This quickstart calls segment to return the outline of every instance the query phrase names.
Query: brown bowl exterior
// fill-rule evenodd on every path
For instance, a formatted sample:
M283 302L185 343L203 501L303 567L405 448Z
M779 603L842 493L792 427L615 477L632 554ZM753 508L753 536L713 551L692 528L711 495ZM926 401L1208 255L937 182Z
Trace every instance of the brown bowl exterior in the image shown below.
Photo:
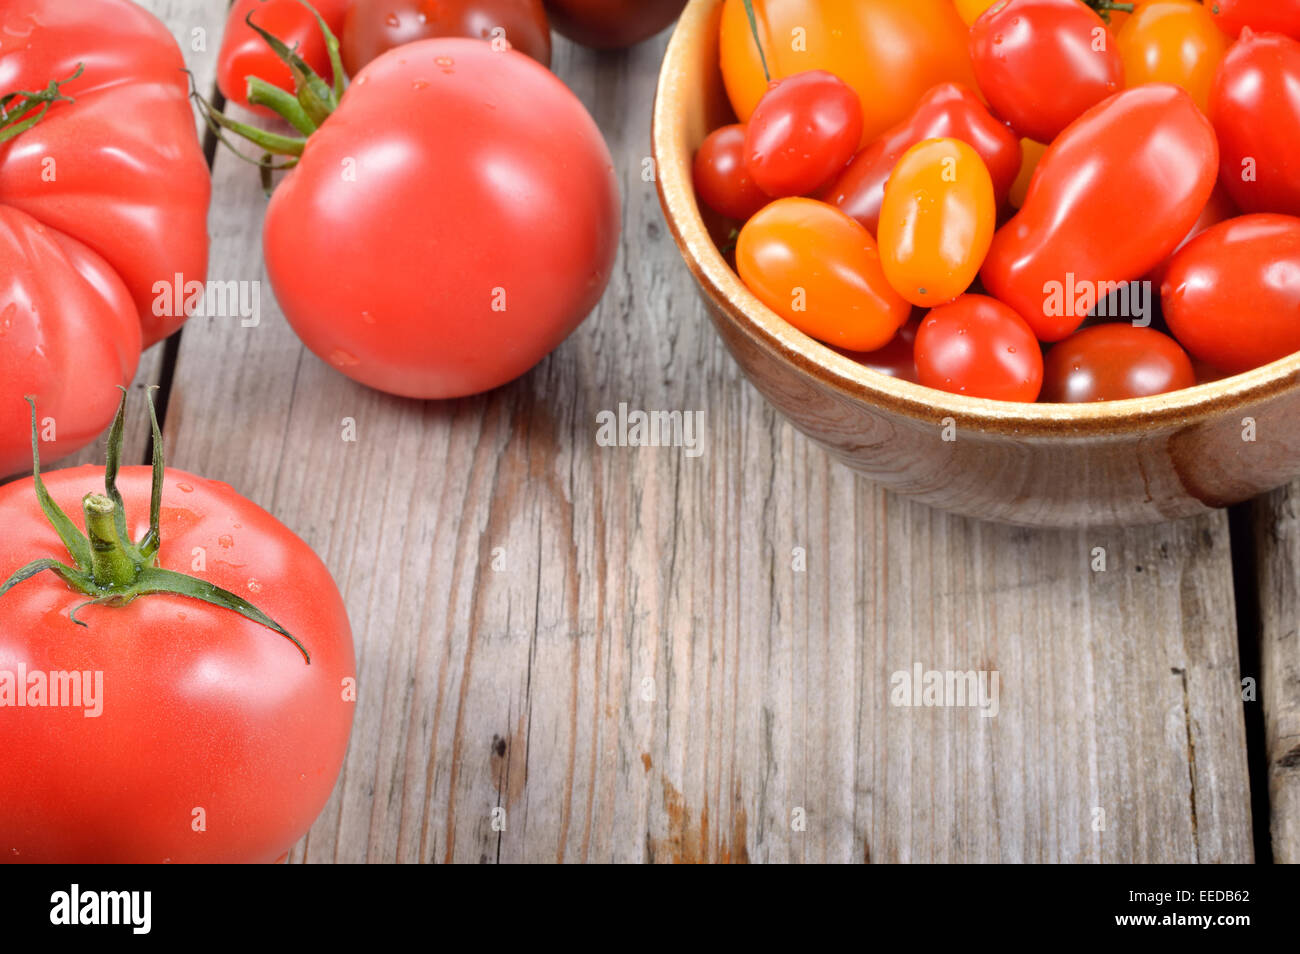
M705 300L716 329L749 381L795 426L853 468L891 490L961 515L1035 526L1133 525L1189 516L1244 500L1300 476L1300 354L1244 374L1158 397L1085 405L1024 404L988 401L943 393L873 372L797 331L751 295L723 258L702 220L691 183L691 159L709 130L732 120L719 72L717 39L723 0L690 0L671 40L662 69L654 113L653 143L660 197L668 223Z

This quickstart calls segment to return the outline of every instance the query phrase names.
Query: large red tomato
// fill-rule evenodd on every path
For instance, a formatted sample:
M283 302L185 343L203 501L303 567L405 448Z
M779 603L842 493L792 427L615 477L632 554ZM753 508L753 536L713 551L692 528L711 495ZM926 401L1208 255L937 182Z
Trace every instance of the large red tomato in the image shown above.
M342 599L325 567L309 547L277 520L224 484L170 469L163 472L159 523L151 528L151 471L128 466L116 477L117 503L111 487L94 494L103 472L84 466L51 473L44 483L67 520L60 534L42 511L32 478L0 486L0 579L10 583L0 607L0 861L49 863L273 862L305 833L329 797L343 762L355 706L355 665L350 630ZM11 574L40 559L51 566L14 582ZM74 697L71 683L49 674L72 674L78 684ZM234 596L253 612L232 608Z
M1116 286L1140 277L1161 262L1184 239L1205 206L1214 187L1219 157L1213 129L1187 92L1168 84L1153 84L1120 92L1083 114L1054 141L1039 163L1021 211L996 233L980 275L986 290L1025 318L1041 341L1058 341L1076 330L1093 307Z
M1246 28L1221 62L1210 94L1209 113L1219 140L1221 152L1221 181L1234 201L1243 211L1300 214L1300 91L1300 42L1278 34L1255 34Z
M61 80L64 100L54 101L36 125L23 131L18 123L39 116L46 103L24 110L17 100L8 103L8 120L0 123L0 476L30 467L24 395L37 395L46 419L44 451L52 460L90 442L113 418L117 385L130 383L142 348L173 332L185 319L160 298L155 284L205 280L208 249L206 222L211 184L191 112L181 53L162 22L127 0L6 0L0 7L0 96L21 90L40 91Z
M342 61L349 75L357 75L363 67L389 49L422 39L444 36L457 36L504 42L548 67L551 57L551 34L542 0L352 0L340 36Z
M557 32L578 43L598 49L616 49L636 44L663 30L676 18L685 5L686 0L545 0L550 19Z
M284 314L309 348L345 374L372 387L412 398L446 398L486 391L525 373L566 338L598 303L612 271L620 229L619 192L610 154L589 114L558 78L534 61L513 50L496 51L478 39L427 39L389 51L362 70L335 111L308 140L299 165L277 187L266 214L263 246L269 277Z
M285 91L293 92L294 83L289 67L273 52L264 39L247 22L251 13L252 22L296 50L300 57L328 83L333 80L325 38L312 11L299 0L236 0L230 9L218 56L217 78L218 87L226 99L267 117L275 114L263 106L250 107L247 90L248 77L257 77ZM340 34L351 0L312 0L312 5L336 36Z
M869 143L908 116L925 93L940 82L953 81L975 88L968 49L968 31L950 0L752 0L765 62L773 80L816 68L836 75L857 92L863 111L862 145ZM769 86L743 0L726 0L720 31L721 67L731 104L742 121L747 121Z

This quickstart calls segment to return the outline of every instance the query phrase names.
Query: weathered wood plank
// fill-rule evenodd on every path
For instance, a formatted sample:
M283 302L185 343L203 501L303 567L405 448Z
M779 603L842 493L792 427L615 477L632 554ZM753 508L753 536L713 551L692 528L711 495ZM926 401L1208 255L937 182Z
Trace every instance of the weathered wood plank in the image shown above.
M596 315L531 375L488 396L436 404L401 401L356 386L302 349L264 287L262 324L250 329L228 319L194 319L184 333L166 428L174 464L227 481L274 512L321 553L344 591L357 642L360 691L354 735L340 785L295 861L878 860L1244 861L1252 856L1226 521L1221 515L1145 531L1042 533L971 523L895 499L854 477L782 422L742 379L709 328L641 169L661 38L621 57L557 45L556 68L607 130L625 194L624 246L612 285ZM215 165L213 277L264 281L258 239L265 202L250 169L223 154ZM705 411L704 453L597 446L595 415L623 403L635 409ZM890 705L891 674L922 668L999 672L999 713ZM1092 569L1094 547L1105 548L1106 570ZM357 441L344 441L344 419L356 421Z
M1300 639L1296 614L1300 599L1300 485L1292 484L1258 500L1253 506L1260 607L1260 700L1264 707L1266 758L1271 819L1271 845L1276 863L1300 863Z

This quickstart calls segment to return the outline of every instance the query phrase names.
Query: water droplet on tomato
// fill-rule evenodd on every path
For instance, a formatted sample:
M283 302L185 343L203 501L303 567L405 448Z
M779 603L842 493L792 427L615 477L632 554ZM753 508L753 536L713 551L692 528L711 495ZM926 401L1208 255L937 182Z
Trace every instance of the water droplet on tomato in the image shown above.
M194 490L193 486L187 483L177 483L177 489L182 492L186 493L190 493Z
M394 13L390 12L385 18L385 22L389 27L396 28L401 27L400 18Z
M218 545L224 548L229 548L233 546L234 542L232 536L228 534L219 535L218 541Z
M331 363L338 367L354 366L360 363L358 358L351 354L340 349L335 349L330 355L329 359Z
M419 79L412 82L412 89L417 90L425 89L429 86L429 82L427 80Z
M249 591L256 593L262 590L262 585L256 578L249 578L247 585Z
M376 319L370 311L362 311L360 316L363 323L371 325L375 324Z

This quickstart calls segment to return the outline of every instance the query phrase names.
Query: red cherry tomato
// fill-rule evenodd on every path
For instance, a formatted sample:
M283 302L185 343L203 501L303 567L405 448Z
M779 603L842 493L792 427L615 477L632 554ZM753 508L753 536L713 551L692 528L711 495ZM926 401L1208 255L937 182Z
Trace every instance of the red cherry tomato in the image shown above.
M1113 37L1098 14L1078 0L1006 0L991 7L971 25L971 55L978 84L996 114L1007 121L1023 137L1049 144L1062 130L1085 111L1123 87L1123 65Z
M1077 403L1126 399L1160 394L1193 386L1197 381L1189 357L1173 339L1153 329L1124 323L1111 323L1085 328L1052 346L1046 355L1041 400L1050 403Z
M266 266L277 299L290 323L312 351L355 380L390 393L419 398L459 397L493 388L524 374L569 335L597 304L610 277L618 245L621 206L612 160L598 129L580 102L551 72L517 51L497 52L480 40L436 38L406 45L375 60L353 81L336 110L309 139L300 163L281 181L270 201L262 234Z
M1120 92L1092 109L1065 130L1044 155L1033 178L1022 210L996 233L980 276L987 291L1022 315L1042 341L1059 341L1076 329L1098 301L1117 284L1139 278L1162 261L1186 235L1202 211L1214 186L1219 159L1213 130L1188 93L1168 84L1153 84Z
M1223 58L1211 92L1209 113L1217 134L1221 151L1221 182L1242 211L1300 214L1300 42L1277 34L1255 35L1248 28Z
M826 343L854 351L872 351L885 346L910 316L911 307L886 281L875 240L860 224L835 208L812 199L786 198L774 201L750 219L741 230L736 247L737 272L748 287L765 304L799 330Z
M926 93L906 120L889 130L859 153L824 195L826 201L840 208L876 234L886 182L899 158L909 149L924 139L949 138L960 140L972 146L984 162L991 176L997 202L1000 206L1008 197L1021 165L1021 147L1018 137L1009 127L994 118L971 91L957 83L941 83Z
M142 349L175 331L186 319L184 303L158 291L206 279L210 178L196 130L181 51L163 23L143 8L125 0L6 0L0 7L0 97L23 90L42 91L55 81L66 100L53 102L37 124L12 136L15 121L35 118L37 109L21 111L22 99L8 101L7 141L0 143L0 477L31 468L26 395L35 395L52 426L42 447L51 461L93 441L115 416L117 387L130 384Z
M770 201L770 197L755 185L747 172L744 160L746 130L742 124L733 124L716 129L704 140L696 154L693 164L693 178L695 189L701 201L718 213L741 222L746 220Z
M774 82L753 111L746 133L746 165L750 178L771 197L805 195L817 191L841 171L857 149L861 135L862 113L857 94L833 74L818 69L797 74Z
M1225 221L1206 230L1188 243L1173 258L1161 289L1162 308L1170 331L1193 356L1217 368L1234 373L1257 367L1300 350L1300 218L1273 214L1252 214Z
M351 0L340 39L342 61L349 75L354 76L367 64L389 49L426 38L459 36L507 43L513 48L549 67L551 56L551 37L543 0Z
M915 337L920 323L920 316L910 320L902 326L888 344L874 351L866 352L858 352L841 349L836 350L867 368L888 376L918 383L914 352Z
M1300 41L1300 0L1206 0L1206 6L1221 30L1231 37L1237 37L1243 29L1248 27L1256 32L1280 33Z
M1221 184L1216 185L1210 197L1192 228L1180 243L1177 249L1150 273L1145 280L1150 281L1157 294L1162 284L1173 256L1192 239L1214 225L1239 215L1239 211Z
M247 79L254 75L279 88L290 92L294 91L294 82L289 69L247 22L250 12L254 23L291 47L327 82L333 81L325 39L311 10L298 0L235 0L228 15L217 62L217 86L226 99L263 116L270 117L276 115L268 108L250 106L247 96ZM342 31L344 18L351 0L313 0L313 5L337 37Z
M687 0L545 0L551 22L557 32L574 42L597 49L615 49L634 45L662 31L679 15Z
M1035 402L1042 382L1043 368L1040 346L1031 329L1021 317L1001 302L983 295L967 294L946 305L931 310L920 323L915 342L915 361L920 383L938 390L989 399L1025 402Z

